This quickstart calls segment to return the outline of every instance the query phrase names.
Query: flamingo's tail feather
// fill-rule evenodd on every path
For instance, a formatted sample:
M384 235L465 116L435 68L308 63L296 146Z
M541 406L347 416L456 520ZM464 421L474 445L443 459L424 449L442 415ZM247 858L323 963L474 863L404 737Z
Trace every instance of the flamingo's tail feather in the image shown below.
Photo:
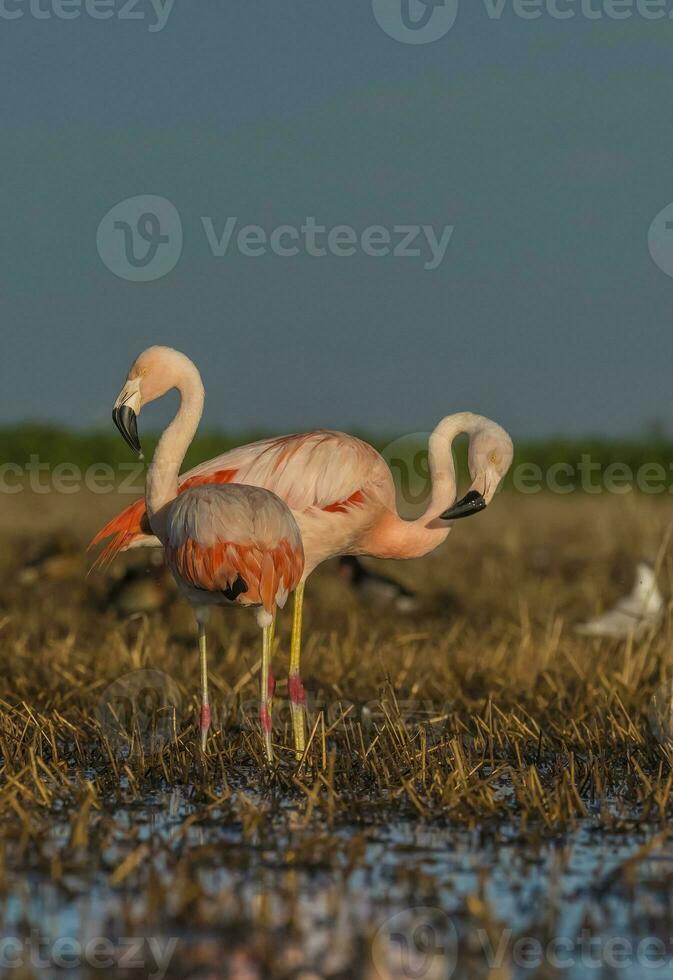
M90 549L110 538L106 545L96 557L89 571L106 568L117 554L128 549L138 542L142 537L151 536L146 517L145 500L141 498L133 504L128 507L109 522L95 535L88 547Z

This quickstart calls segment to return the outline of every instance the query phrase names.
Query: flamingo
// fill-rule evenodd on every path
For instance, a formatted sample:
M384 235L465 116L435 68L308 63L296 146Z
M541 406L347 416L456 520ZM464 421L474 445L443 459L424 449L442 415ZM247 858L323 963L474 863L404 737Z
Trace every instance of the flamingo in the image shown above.
M305 554L304 571L294 594L294 602L288 684L295 750L300 758L305 748L305 694L300 675L301 630L305 581L318 564L330 558L346 554L395 559L424 557L445 541L454 520L478 513L490 503L511 464L514 453L511 438L498 424L482 416L465 412L444 417L430 436L428 451L432 491L426 510L417 520L406 521L397 514L395 486L391 472L381 455L370 444L342 432L319 430L264 440L240 447L200 464L181 476L177 490L180 494L202 485L236 483L262 487L274 492L289 506L299 527ZM118 553L135 547L160 545L148 519L145 503L141 498L104 526L90 543L92 547L110 538L93 566L103 566ZM456 503L456 477L451 446L458 435L469 434L468 466L473 483L467 494ZM117 413L114 420L133 449L137 449L137 430L133 404L126 403L124 415ZM190 385L200 387L191 371L179 379L184 399L194 399ZM173 354L170 348L150 348L157 373L163 358L170 364Z
M270 703L274 688L270 665L275 613L301 581L304 565L304 554L299 527L288 506L271 490L249 485L206 483L179 489L179 470L203 413L204 389L198 370L184 354L165 348L149 348L133 364L113 410L113 418L134 450L142 455L136 420L142 407L176 387L182 397L177 414L160 439L146 477L145 512L149 528L164 548L167 563L181 593L192 605L198 626L201 682L200 744L204 753L211 719L208 691L206 632L212 605L256 607L258 624L263 631L260 709L260 717L267 761L273 761Z

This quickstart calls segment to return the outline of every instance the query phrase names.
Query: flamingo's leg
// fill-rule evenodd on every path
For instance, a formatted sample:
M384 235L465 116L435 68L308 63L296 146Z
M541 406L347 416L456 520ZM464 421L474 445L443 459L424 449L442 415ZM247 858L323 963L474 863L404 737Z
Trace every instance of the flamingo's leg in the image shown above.
M274 645L276 620L274 615L274 617L269 628L270 632L269 647L269 668L268 683L269 705L269 710L272 711L272 706L276 683L271 665L273 654L273 649Z
M200 720L201 750L205 752L207 736L211 721L211 712L209 703L208 688L207 655L207 634L208 612L199 610L197 614L199 637L201 690L201 707Z
M271 737L272 726L271 707L270 672L271 651L273 636L273 623L263 627L263 640L261 682L260 713L260 720L264 741L266 758L268 762L273 762L273 753Z
M294 603L288 687L290 702L294 741L295 753L297 760L302 757L305 747L305 692L301 681L300 672L301 638L304 591L304 582L300 582L294 594Z

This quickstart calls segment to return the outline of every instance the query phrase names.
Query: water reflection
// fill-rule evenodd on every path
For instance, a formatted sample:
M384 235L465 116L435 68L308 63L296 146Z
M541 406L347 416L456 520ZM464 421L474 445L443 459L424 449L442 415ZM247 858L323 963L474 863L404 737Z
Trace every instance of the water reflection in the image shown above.
M590 819L572 833L549 837L500 825L473 830L405 823L359 827L301 826L302 815L285 802L258 827L230 823L216 805L205 813L178 790L159 794L139 806L114 809L100 816L102 846L98 855L73 857L71 826L54 823L49 840L50 866L11 871L2 911L2 968L31 974L59 969L74 977L100 976L113 967L117 975L166 977L300 977L426 978L546 975L555 971L574 978L613 976L640 978L648 971L667 977L673 955L669 934L673 876L673 842L653 829L631 830L628 835L605 833ZM250 798L251 812L262 801Z

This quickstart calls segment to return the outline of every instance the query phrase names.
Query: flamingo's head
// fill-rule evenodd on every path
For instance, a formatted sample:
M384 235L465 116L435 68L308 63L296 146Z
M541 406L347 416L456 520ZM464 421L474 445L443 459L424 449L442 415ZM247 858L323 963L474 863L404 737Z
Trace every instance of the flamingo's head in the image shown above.
M143 406L161 397L173 388L180 387L181 382L187 374L198 373L190 360L183 354L169 347L153 346L141 353L134 362L129 372L124 386L114 404L112 415L115 424L130 447L142 456L142 452L137 429L137 418Z
M468 516L486 508L493 498L500 484L507 473L513 461L513 444L509 434L496 423L486 418L480 418L477 426L471 436L468 453L468 466L473 483L466 495L441 516L445 520L453 520Z

